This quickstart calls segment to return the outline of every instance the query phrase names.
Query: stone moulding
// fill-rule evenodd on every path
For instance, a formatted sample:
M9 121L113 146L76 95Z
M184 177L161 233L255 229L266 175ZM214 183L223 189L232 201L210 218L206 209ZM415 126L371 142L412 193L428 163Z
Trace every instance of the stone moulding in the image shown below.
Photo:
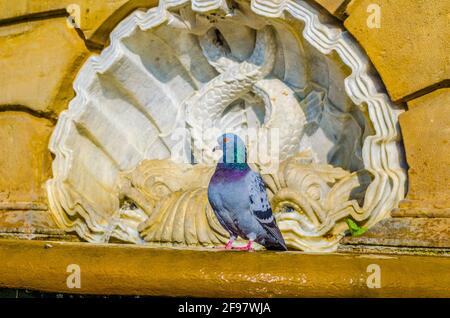
M276 253L263 251L258 253L235 253L207 250L201 250L158 248L114 244L102 245L81 243L53 242L50 247L48 242L24 240L1 240L0 245L0 266L2 270L0 277L0 286L5 287L68 293L75 293L95 295L142 295L180 297L192 296L199 297L449 297L450 274L448 270L449 258L436 256L386 255L342 254L313 255L301 253ZM65 270L75 259L82 270L82 278L81 289L69 287L66 282L68 274ZM367 288L367 280L374 274L366 271L369 265L376 263L382 268L381 288Z
M69 103L69 109L61 114L49 145L50 150L56 155L53 164L53 178L47 182L49 205L58 226L69 231L76 231L82 238L92 242L107 242L112 238L135 243L144 243L137 228L148 218L146 212L138 209L124 211L120 207L119 198L120 192L116 184L121 171L133 169L140 161L147 159L167 159L170 153L170 140L164 140L157 153L145 141L146 131L135 130L133 126L140 126L129 113L121 113L120 98L113 94L109 98L117 101L117 109L107 109L98 105L101 101L92 100L90 94L103 90L95 83L102 81L117 90L117 81L124 80L115 78L111 83L104 79L112 75L111 70L126 67L123 59L128 58L134 61L133 68L140 60L140 56L123 45L123 41L132 35L166 24L176 26L180 23L170 11L188 4L187 0L161 0L158 6L147 11L135 11L115 28L110 36L110 45L98 56L91 57L81 69L74 83L76 97ZM367 107L367 113L373 133L365 138L362 145L362 160L364 167L374 178L366 190L363 208L354 210L348 215L368 227L387 217L404 196L406 175L401 163L400 137L397 126L397 117L402 110L394 106L380 87L366 56L351 37L346 32L322 23L316 10L303 1L284 0L272 1L255 0L250 2L252 13L265 19L293 19L304 23L302 37L315 49L326 56L335 52L351 72L344 80L345 93L353 103L361 108ZM294 233L292 246L309 251L334 251L345 230L343 220L330 218L325 221L329 227L335 226L333 239L323 239L324 235L313 237L310 243L297 235L300 231L295 224L289 223L282 227L283 233ZM207 1L194 0L190 2L192 11L206 13L216 10L229 11L229 3L221 0ZM102 140L96 132L107 129L106 122L117 120L114 127L122 127L116 131L110 131L108 140ZM106 116L109 111L118 113L116 118ZM124 141L113 145L109 145L115 138ZM91 142L87 144L80 136L88 136ZM130 97L129 103L141 105ZM135 135L143 134L141 139L136 141ZM86 153L80 153L79 148L84 146ZM88 156L90 161L84 161ZM295 244L300 239L301 243Z

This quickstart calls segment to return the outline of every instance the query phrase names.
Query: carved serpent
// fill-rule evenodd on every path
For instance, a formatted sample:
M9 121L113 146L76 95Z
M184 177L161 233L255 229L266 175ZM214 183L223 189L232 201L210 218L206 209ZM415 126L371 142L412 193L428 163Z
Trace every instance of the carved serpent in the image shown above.
M220 74L185 101L183 107L186 112L186 120L190 134L194 142L193 154L195 158L200 159L206 163L213 162L211 148L216 136L209 136L205 134L221 117L226 108L234 101L240 98L253 101L258 98L262 100L266 111L265 121L258 133L266 137L271 129L278 129L279 160L285 160L289 154L297 152L306 120L302 109L296 99L292 90L280 80L275 78L267 78L274 66L276 51L275 36L270 26L266 26L261 30L257 31L255 48L251 56L243 62L236 61L217 40L214 34L216 29L211 29L200 38L200 44L208 61ZM290 118L285 118L288 113ZM250 92L257 96L252 96Z

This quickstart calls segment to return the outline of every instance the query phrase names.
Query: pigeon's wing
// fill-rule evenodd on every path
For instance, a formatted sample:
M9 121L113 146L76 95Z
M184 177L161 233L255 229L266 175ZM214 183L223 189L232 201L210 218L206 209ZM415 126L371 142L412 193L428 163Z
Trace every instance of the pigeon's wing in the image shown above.
M250 210L251 212L262 226L267 234L265 246L280 249L286 250L285 242L277 225L271 209L264 182L260 175L252 170L249 177L249 188Z
M274 219L269 201L265 187L264 181L262 179L260 175L252 171L249 175L249 189L250 209L253 215L257 218L260 223L265 224L269 224L274 221Z

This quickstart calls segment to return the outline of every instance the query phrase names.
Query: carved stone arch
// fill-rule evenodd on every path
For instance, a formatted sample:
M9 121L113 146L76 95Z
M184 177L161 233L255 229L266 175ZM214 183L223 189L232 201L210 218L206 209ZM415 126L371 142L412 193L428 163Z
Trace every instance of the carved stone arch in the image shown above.
M184 159L207 153L208 141L195 143L192 150L174 156L177 145L177 129L188 127L189 138L199 141L204 129L213 127L242 131L252 126L262 130L278 129L280 133L280 167L265 176L280 227L289 247L310 251L333 251L346 229L346 221L349 217L367 228L386 217L404 196L405 171L402 167L397 118L401 110L394 106L382 89L366 55L344 30L322 23L318 11L304 1L286 0L279 1L161 0L158 7L134 12L117 25L111 34L110 46L86 62L74 83L76 96L60 116L48 148L54 153L53 178L47 182L49 203L57 225L92 242L107 242L112 238L127 242L197 245L218 245L226 238L206 202L205 189L212 168L180 163ZM266 118L257 118L262 107ZM234 107L223 115L229 104ZM221 95L208 94L217 90Z

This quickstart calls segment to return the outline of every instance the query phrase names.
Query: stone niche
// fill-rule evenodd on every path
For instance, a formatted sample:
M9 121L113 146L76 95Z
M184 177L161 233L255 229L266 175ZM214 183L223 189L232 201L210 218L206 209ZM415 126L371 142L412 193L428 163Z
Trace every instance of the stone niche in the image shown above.
M224 131L233 131L245 138L253 157L252 166L263 174L278 224L289 248L314 252L334 251L347 229L346 221L350 219L367 228L387 217L404 197L406 179L398 130L398 115L403 111L391 103L367 57L350 36L336 24L334 19L304 1L284 0L223 1L219 0L160 0L159 6L145 11L135 11L118 25L110 35L110 45L97 56L91 57L81 69L74 83L76 96L59 118L48 148L54 153L53 176L46 184L51 212L58 226L67 231L75 231L81 238L90 242L123 242L168 246L213 246L223 244L227 238L207 203L206 190L216 160L210 150L217 136ZM260 157L262 147L269 144L277 152L276 162Z

